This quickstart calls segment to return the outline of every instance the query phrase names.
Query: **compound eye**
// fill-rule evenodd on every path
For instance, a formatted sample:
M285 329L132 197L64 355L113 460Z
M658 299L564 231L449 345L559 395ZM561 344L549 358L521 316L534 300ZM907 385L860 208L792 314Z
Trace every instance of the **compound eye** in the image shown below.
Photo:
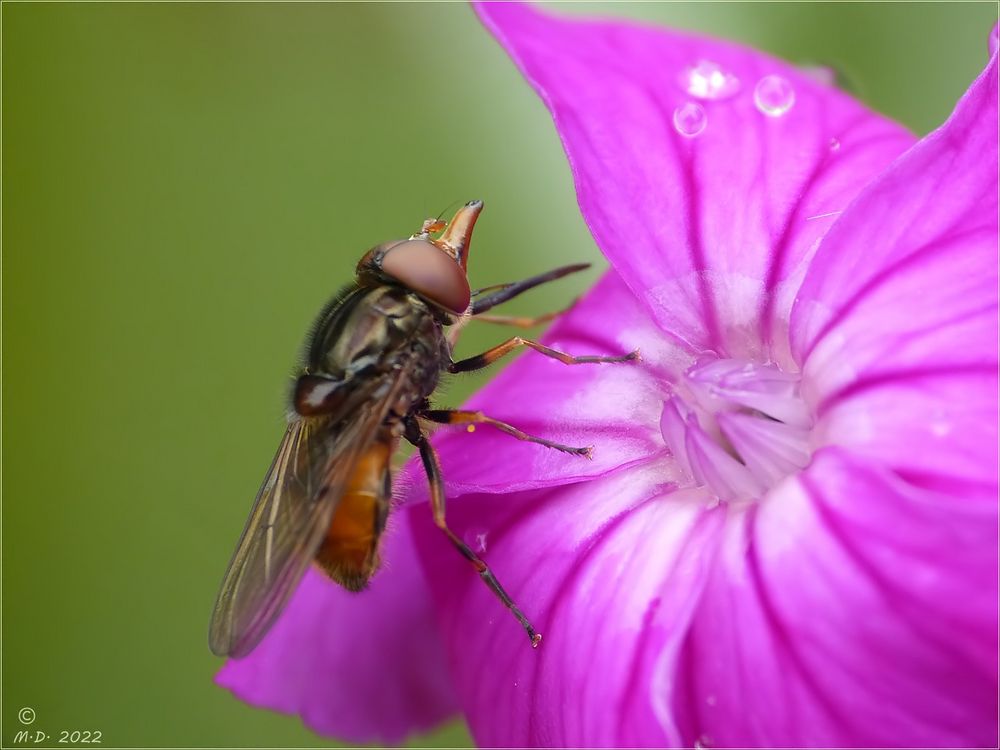
M380 268L381 262L388 250L395 246L404 242L402 239L393 241L382 243L372 248L364 254L357 264L356 270L359 275L372 269L376 269Z
M467 309L471 296L468 280L465 272L457 262L445 252L426 240L408 240L395 245L387 250L382 261L382 271L416 293L454 313L461 314Z

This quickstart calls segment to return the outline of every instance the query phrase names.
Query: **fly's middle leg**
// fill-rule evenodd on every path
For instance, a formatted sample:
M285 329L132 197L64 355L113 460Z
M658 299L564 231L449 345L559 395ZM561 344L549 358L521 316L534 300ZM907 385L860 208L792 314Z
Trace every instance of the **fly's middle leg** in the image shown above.
M507 593L486 563L448 527L446 519L444 486L436 453L415 419L409 419L406 424L405 436L419 451L423 465L429 481L431 505L434 521L457 549L476 569L482 579L518 621L528 634L532 647L537 647L541 640L541 636Z
M451 363L446 370L452 373L459 373L483 369L519 347L528 347L546 356L557 360L568 365L596 363L616 363L632 361L637 361L641 358L639 351L635 350L625 355L617 356L606 356L596 355L574 356L551 348L532 340L527 339L517 336L510 339L478 355Z
M569 446L527 434L511 425L487 416L479 411L455 410L425 410L418 412L418 416L433 422L446 425L468 425L471 432L475 424L487 424L520 440L534 443L570 454L583 456L589 459L592 458L593 446L579 447Z
M551 321L568 311L572 306L553 312L547 313L532 317L522 316L513 316L485 314L476 315L472 320L500 325L505 325L523 329L527 329L535 327Z

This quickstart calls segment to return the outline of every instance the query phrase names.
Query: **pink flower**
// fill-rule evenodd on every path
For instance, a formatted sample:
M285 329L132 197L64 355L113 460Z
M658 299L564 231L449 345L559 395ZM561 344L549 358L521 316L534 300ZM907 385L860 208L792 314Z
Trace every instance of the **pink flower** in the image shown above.
M621 23L568 21L520 5L490 4L478 11L551 110L574 172L581 210L614 269L545 337L548 345L577 354L642 350L642 365L568 367L528 352L471 401L474 407L553 441L598 446L590 463L484 430L436 436L449 491L449 525L478 543L495 571L545 637L538 650L436 530L421 502L397 511L386 546L386 569L364 596L350 595L314 575L308 578L277 627L249 658L226 665L218 680L248 702L302 715L315 730L353 741L396 741L461 709L480 745L993 746L998 742L997 339L998 150L996 29L991 37L991 59L944 125L922 141L788 64L732 44Z

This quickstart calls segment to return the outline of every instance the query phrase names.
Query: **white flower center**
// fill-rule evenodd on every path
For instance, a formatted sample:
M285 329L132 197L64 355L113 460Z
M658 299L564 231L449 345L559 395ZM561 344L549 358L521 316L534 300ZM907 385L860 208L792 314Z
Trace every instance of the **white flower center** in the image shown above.
M664 439L679 463L695 482L708 488L724 503L755 501L787 476L806 466L810 458L809 435L813 420L799 392L800 376L796 373L785 373L774 364L760 364L738 359L720 359L713 356L703 358L685 371L672 396L665 402L660 424Z

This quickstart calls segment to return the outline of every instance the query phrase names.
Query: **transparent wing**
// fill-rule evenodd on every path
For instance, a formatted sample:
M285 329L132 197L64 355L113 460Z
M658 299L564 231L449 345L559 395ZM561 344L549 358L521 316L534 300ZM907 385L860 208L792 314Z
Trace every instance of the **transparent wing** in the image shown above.
M280 615L314 557L329 526L335 510L360 456L369 448L401 388L403 367L373 384L373 392L352 419L300 418L290 423L260 489L221 586L212 615L209 644L215 655L241 657L251 652Z

